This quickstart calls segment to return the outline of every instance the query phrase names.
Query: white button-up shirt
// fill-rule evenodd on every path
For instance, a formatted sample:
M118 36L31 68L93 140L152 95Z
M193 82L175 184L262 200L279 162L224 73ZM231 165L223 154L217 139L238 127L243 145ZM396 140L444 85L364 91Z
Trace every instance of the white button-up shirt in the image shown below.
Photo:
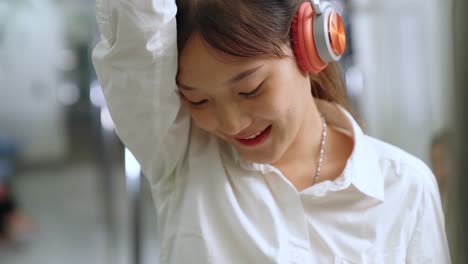
M177 8L173 0L134 1L114 0L97 0L97 18L103 38L94 50L93 59L118 134L140 163L151 184L158 220L158 235L161 242L161 263L382 263L450 263L439 194L434 176L423 162L395 147L365 135L350 114L338 106L317 100L317 104L330 126L334 126L353 135L355 146L342 174L335 181L324 181L299 192L277 168L267 164L255 164L241 158L232 147L194 126L176 94L177 49L175 16Z

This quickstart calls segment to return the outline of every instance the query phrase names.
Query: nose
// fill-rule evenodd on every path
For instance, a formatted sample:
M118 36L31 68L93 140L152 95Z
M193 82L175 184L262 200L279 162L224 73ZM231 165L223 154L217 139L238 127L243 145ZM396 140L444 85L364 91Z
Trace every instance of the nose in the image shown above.
M217 107L216 112L217 123L219 131L226 135L231 136L238 134L250 125L251 119L248 114L244 111L238 106L234 104L225 104Z

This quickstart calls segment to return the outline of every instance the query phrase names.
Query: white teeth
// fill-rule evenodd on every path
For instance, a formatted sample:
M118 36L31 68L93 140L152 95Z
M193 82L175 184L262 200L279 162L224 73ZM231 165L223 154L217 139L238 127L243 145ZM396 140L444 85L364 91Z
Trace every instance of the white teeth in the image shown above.
M245 139L254 139L255 138L263 132L263 130L259 132Z

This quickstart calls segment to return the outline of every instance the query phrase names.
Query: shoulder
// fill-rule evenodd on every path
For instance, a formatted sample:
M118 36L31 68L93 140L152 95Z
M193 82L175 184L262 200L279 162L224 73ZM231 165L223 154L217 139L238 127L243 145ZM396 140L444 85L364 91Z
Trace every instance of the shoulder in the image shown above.
M369 136L365 136L367 142L376 154L380 169L384 176L386 184L398 184L403 185L411 191L417 193L428 192L438 192L437 182L430 168L420 159L396 146L390 144L375 138Z

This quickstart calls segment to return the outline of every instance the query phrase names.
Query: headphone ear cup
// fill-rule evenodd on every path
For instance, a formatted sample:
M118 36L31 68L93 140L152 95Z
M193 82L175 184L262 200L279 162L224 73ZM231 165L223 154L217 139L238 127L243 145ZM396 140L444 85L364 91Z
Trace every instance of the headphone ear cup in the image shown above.
M308 62L304 56L305 54L304 55L305 52L300 49L299 43L301 40L299 39L298 28L298 13L297 11L293 18L291 26L291 44L295 57L297 63L301 69L301 70L306 71L307 66Z
M298 63L302 70L312 73L318 73L325 68L327 64L322 61L317 51L314 38L314 10L309 2L304 2L299 8L294 17L292 23L291 28L292 44L297 63Z
M302 25L300 28L300 20L303 21L299 17L301 13L300 8L299 9L294 16L292 22L291 29L292 47L296 60L297 64L300 66L301 70L308 72L312 69L309 68L310 63L306 54L303 44L302 29ZM298 33L301 32L301 34Z
M328 2L327 2L322 5L322 14L319 16L315 16L313 27L315 46L318 53L321 59L326 62L338 61L344 52L346 45L346 37L343 22L341 17Z

